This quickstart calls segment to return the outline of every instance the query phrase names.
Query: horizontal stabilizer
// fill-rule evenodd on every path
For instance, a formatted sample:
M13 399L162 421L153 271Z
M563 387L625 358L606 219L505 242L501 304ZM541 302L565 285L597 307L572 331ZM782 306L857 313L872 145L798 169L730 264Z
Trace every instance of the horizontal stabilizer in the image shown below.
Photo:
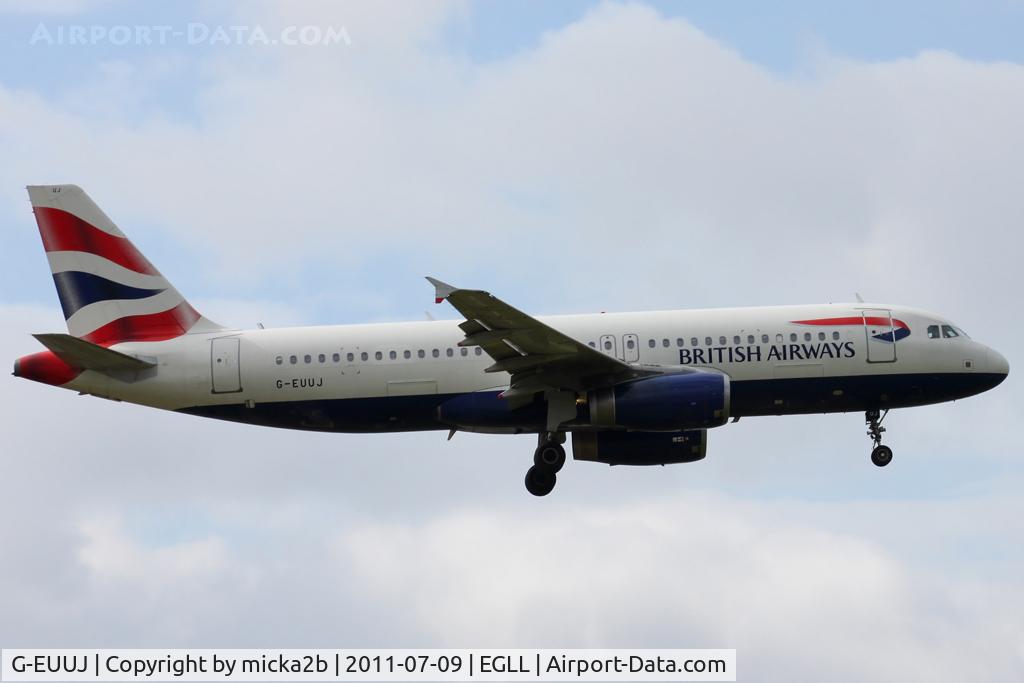
M156 363L144 360L103 347L72 335L60 333L33 334L36 339L71 367L101 372L118 371L131 371L136 372L155 367Z

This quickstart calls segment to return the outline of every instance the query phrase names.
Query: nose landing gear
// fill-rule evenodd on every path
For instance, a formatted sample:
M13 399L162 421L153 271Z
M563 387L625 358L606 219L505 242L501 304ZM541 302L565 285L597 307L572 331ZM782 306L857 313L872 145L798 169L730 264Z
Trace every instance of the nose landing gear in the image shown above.
M868 429L867 435L872 439L874 447L871 453L871 459L874 464L879 467L883 467L889 464L894 456L891 448L881 443L882 435L886 430L881 424L885 417L890 411L886 410L880 414L880 410L874 409L866 411L865 418Z
M528 470L525 480L526 489L534 496L545 496L553 490L557 480L557 473L564 465L566 458L564 449L561 444L565 439L564 433L546 433L539 436L539 444L534 455L534 465Z

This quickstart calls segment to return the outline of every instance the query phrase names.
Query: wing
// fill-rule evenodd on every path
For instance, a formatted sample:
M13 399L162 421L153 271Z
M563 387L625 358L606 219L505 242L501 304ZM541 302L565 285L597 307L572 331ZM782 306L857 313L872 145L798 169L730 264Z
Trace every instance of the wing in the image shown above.
M459 346L480 346L495 362L484 371L489 373L506 372L512 375L511 386L502 396L506 398L522 397L550 389L580 391L612 385L623 381L656 373L627 364L586 345L520 311L485 291L459 289L431 277L426 277L436 288L435 303L446 300L468 319L460 325L466 336Z

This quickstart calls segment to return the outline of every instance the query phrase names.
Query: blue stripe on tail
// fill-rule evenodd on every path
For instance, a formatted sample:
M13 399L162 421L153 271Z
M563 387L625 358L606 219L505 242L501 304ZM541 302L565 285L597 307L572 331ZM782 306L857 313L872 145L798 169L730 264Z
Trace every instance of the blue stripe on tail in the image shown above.
M69 318L77 311L93 303L108 300L129 300L140 299L156 295L167 290L163 289L144 289L121 284L94 274L78 271L67 271L53 274L53 277L65 318Z

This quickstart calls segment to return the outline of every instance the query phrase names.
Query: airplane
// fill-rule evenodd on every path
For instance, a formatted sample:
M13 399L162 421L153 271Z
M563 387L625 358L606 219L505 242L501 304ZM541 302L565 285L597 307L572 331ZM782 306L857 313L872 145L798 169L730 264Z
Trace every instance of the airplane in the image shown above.
M882 441L883 421L890 410L956 400L992 389L1007 377L1010 365L1000 353L978 342L945 317L908 307L877 303L853 303L532 317L485 291L458 288L431 277L436 303L448 302L466 319L268 329L236 329L215 323L198 312L77 185L40 185L27 188L67 326L67 332L33 335L47 349L15 360L13 375L86 394L205 417L273 427L332 432L390 432L435 430L538 435L538 444L525 479L527 491L539 497L550 493L566 460L564 444L571 434L573 459L617 465L660 465L698 461L706 457L707 431L743 417L864 411L875 466L887 466L894 454Z

